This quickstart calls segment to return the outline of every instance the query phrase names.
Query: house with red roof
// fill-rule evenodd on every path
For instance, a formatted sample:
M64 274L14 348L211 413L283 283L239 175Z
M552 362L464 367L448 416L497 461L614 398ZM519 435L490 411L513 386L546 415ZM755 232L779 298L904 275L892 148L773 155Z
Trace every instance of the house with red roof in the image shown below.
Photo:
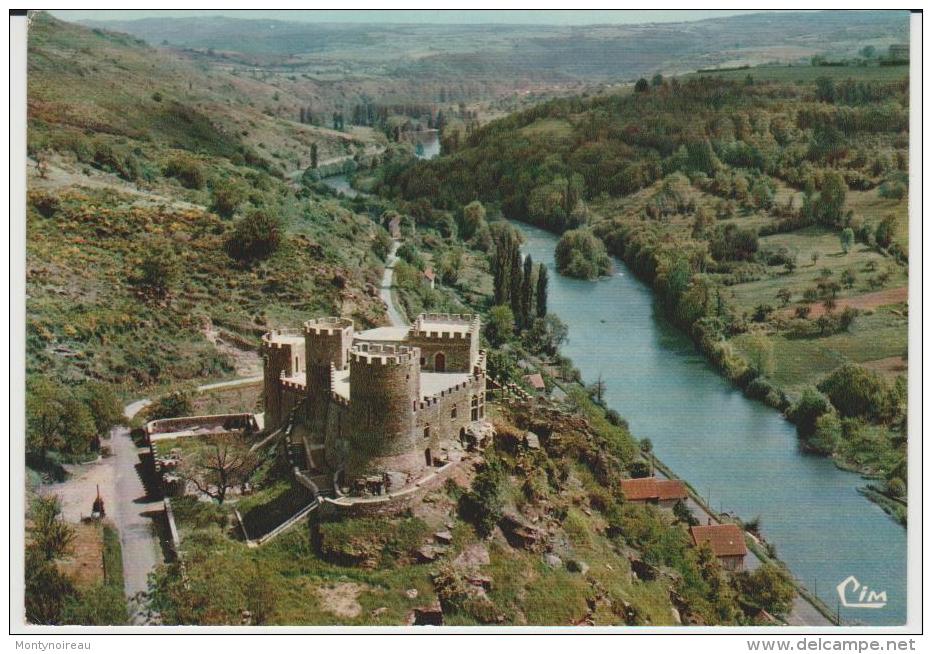
M742 570L744 566L744 559L748 552L743 530L735 524L710 524L699 526L694 526L689 529L694 545L698 547L704 544L708 544L715 555L726 569L734 571Z
M621 489L627 501L649 503L655 504L666 507L671 507L678 501L685 500L688 496L685 484L679 480L673 480L654 477L644 477L646 478L626 479L620 481Z

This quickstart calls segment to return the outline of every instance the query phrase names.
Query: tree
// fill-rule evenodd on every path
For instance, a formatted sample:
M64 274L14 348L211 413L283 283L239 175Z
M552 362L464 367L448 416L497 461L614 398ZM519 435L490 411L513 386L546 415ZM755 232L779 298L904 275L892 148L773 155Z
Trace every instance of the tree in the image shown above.
M523 329L528 328L531 324L533 318L534 284L533 276L534 272L532 257L528 254L524 260L521 288L521 309L519 317L519 326Z
M786 307L790 302L792 298L792 293L790 289L785 287L778 290L776 297L781 303L782 306Z
M558 243L555 252L557 270L566 275L583 279L592 279L607 274L611 271L611 261L607 253L604 243L588 229L578 229L565 232Z
M761 331L755 331L748 335L745 342L751 361L752 367L761 375L767 375L772 374L774 365L774 351L773 344L769 337Z
M491 308L485 327L485 334L490 344L494 347L498 347L507 342L513 337L515 320L514 315L510 307L506 305L498 305Z
M848 363L837 369L818 385L818 389L827 395L842 416L861 418L877 421L885 421L893 419L899 412L899 399L882 377L876 372L855 364Z
M640 93L646 93L649 89L649 83L645 78L641 78L637 80L634 88L635 92Z
M880 248L887 248L892 244L895 231L896 218L894 214L889 214L882 219L875 229L875 241Z
M493 242L493 249L491 255L491 267L493 279L494 305L512 304L512 294L517 295L520 277L514 274L516 267L520 272L520 249L521 237L515 228L506 222L500 222L492 225L490 230Z
M535 318L532 322L526 336L527 343L536 353L551 356L556 355L562 345L566 342L568 335L568 327L555 315L549 314L542 318Z
M84 402L77 398L72 390L58 382L45 378L31 378L27 384L26 403L26 437L27 451L44 462L50 450L59 450L75 454L82 454L88 452L97 440L98 435L92 414Z
M800 399L790 410L789 417L795 422L798 434L803 438L807 438L815 432L818 417L831 411L831 406L827 398L814 388L808 387L804 389Z
M310 152L311 164L310 166L313 170L318 168L318 146L315 142L311 144Z
M246 261L250 260L267 258L277 250L281 243L282 237L282 226L280 218L275 214L265 210L256 210L237 221L234 231L227 243L228 251L233 258Z
M818 252L812 252L810 257L813 268L817 263L820 257L820 253Z
M795 586L785 571L772 564L765 564L752 571L740 571L733 576L735 588L743 603L777 615L785 615L791 610L793 601L796 595Z
M719 261L744 261L752 259L759 247L757 233L752 229L739 227L732 222L726 225L717 227L709 243L709 250L713 257Z
M831 226L839 224L843 218L843 210L846 198L847 186L841 174L830 170L824 177L822 187L814 205L815 217L821 223Z
M122 406L111 386L105 383L96 381L88 381L83 384L81 391L84 401L90 412L98 435L108 433L113 427L124 423L125 419Z
M548 279L547 268L545 264L538 264L536 292L536 315L541 319L547 315L547 307Z
M681 500L677 500L672 509L674 517L679 521L689 526L695 526L699 525L699 520L694 515L692 511L686 503Z
M180 266L177 255L169 243L164 241L156 241L147 247L140 264L138 274L132 279L137 285L155 298L163 298L167 296L171 287L176 283L180 275Z
M840 234L840 242L842 249L845 254L848 254L855 241L855 235L853 229L849 227L845 227Z
M195 486L199 492L215 500L222 505L229 490L246 482L254 472L259 462L254 453L250 451L250 445L243 435L235 434L208 437L205 444L183 460L180 470L180 476Z
M488 457L484 466L475 477L471 489L461 497L459 505L460 512L464 519L472 523L481 537L488 537L502 516L504 505L504 491L506 476L503 466L496 458Z
M595 382L590 385L587 390L590 396L599 404L603 404L604 394L607 387L601 372L600 372Z
M45 561L51 561L64 557L69 554L76 535L74 528L61 519L61 503L59 497L55 495L49 496L37 496L32 500L30 508L31 525L29 529L30 545L36 549Z
M463 240L468 240L477 234L485 223L486 219L486 210L480 201L474 201L464 206L462 212L462 217L460 227L460 235Z
M659 72L652 77L651 81L651 85L655 87L662 86L663 82L663 77Z
M54 562L46 560L35 548L27 545L25 555L25 579L24 598L26 619L29 623L39 625L50 625L61 624L65 603L77 593L71 580L62 573Z
M856 279L856 275L852 270L848 269L843 272L840 278L843 285L847 288L851 288L854 286Z

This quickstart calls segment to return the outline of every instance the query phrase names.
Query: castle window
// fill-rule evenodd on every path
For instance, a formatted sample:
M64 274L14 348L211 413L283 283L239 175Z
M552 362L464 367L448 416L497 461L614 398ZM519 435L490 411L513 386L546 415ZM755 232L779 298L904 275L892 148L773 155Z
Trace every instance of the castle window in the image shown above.
M426 363L426 359L425 357L421 357L420 360L420 365L423 367Z
M455 404L452 406L451 413L451 419L455 419L457 416L457 407Z
M430 427L429 425L424 428L424 438L429 440L430 436Z

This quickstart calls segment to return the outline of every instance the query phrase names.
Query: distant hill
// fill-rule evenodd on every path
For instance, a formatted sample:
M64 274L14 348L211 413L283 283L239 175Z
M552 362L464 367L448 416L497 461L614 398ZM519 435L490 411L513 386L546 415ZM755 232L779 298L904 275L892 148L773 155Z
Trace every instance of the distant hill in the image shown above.
M432 73L490 75L506 73L557 79L566 76L598 80L624 78L655 72L679 72L733 60L761 63L768 61L796 62L817 55L851 55L866 44L883 46L908 40L908 13L903 11L830 11L824 12L761 13L691 22L661 24L576 26L347 24L246 20L224 17L168 18L97 22L91 24L128 33L155 45L206 50L277 59L279 63L314 65L338 55L345 60L385 62L383 74L398 75Z

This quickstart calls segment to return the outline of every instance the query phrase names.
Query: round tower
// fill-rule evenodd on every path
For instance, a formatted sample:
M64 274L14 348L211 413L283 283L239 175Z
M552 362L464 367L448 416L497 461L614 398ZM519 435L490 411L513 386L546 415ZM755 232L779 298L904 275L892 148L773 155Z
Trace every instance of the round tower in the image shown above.
M370 473L392 470L405 471L423 467L423 455L417 450L418 442L415 427L415 418L421 396L419 349L405 346L360 343L353 347L350 353L350 442L345 469L347 479Z
M331 388L331 369L339 371L346 369L348 361L348 353L352 344L354 329L352 319L333 317L325 317L304 322L306 384L308 417L311 428L319 433L325 428Z
M290 376L300 371L305 359L303 338L296 332L285 330L274 330L263 335L260 350L263 361L263 383L266 429L273 430L283 425L284 418L282 377Z

